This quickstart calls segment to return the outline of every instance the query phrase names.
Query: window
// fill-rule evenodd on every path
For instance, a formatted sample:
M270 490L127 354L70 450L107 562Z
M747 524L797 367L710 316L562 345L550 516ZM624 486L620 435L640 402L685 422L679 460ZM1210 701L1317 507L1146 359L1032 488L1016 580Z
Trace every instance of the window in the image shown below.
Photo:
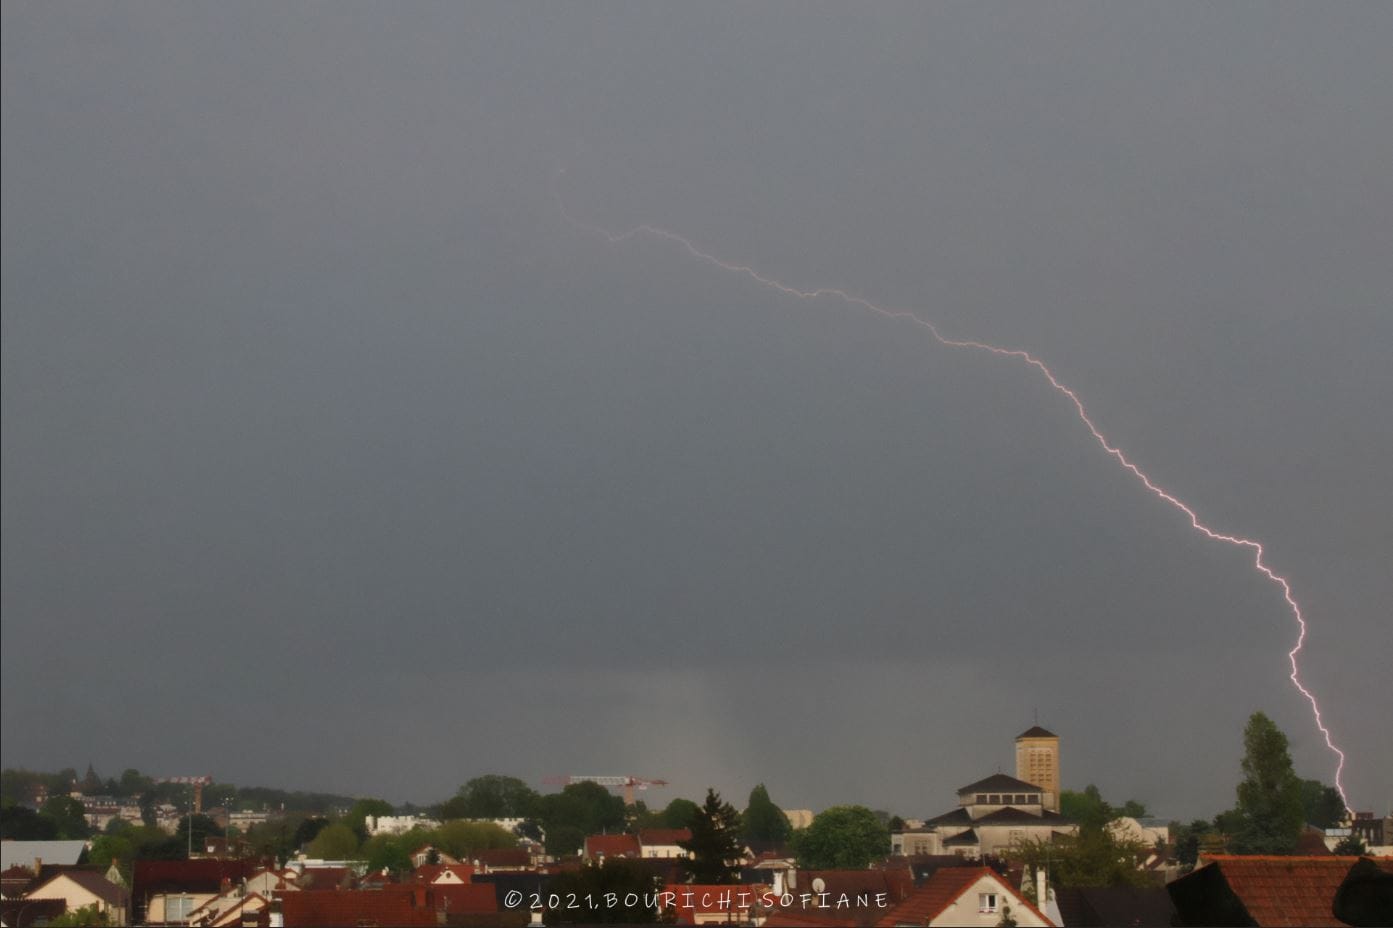
M992 914L998 911L998 893L979 893L979 913L985 913Z
M988 799L987 794L976 794L975 800L977 804L986 804Z
M989 800L989 804L1001 804L1001 796L998 794L992 794Z
M193 896L167 895L165 899L165 912L164 921L169 922L186 922L193 907Z

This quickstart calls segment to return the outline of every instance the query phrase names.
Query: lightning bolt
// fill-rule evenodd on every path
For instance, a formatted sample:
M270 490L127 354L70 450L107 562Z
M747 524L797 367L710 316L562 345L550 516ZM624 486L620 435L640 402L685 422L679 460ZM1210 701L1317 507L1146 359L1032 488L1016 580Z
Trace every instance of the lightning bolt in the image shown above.
M1288 653L1291 682L1310 705L1316 725L1327 747L1336 756L1335 786L1348 812L1350 806L1342 780L1346 757L1324 722L1318 700L1300 678L1298 657L1306 642L1308 625L1287 578L1275 572L1266 562L1263 544L1254 539L1215 530L1201 521L1194 509L1154 481L1117 446L1111 443L1091 418L1078 394L1061 381L1046 364L1025 350L1006 348L970 339L947 338L933 322L908 311L887 309L859 296L837 288L798 289L759 272L749 265L729 262L703 250L685 236L644 223L619 234L573 218L557 194L557 203L563 218L579 231L601 236L613 246L642 235L673 242L691 257L728 273L741 276L778 293L801 300L834 299L891 320L907 322L925 329L937 342L946 347L983 352L1021 362L1035 369L1053 389L1066 398L1097 444L1154 495L1182 513L1195 531L1211 540L1251 551L1254 569L1278 587L1299 628L1295 645Z

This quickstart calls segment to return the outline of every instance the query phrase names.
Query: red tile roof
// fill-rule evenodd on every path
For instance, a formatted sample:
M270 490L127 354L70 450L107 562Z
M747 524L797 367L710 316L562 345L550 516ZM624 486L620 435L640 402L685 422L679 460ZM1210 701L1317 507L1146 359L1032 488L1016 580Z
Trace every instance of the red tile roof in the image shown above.
M643 846L658 845L677 845L691 840L691 831L685 827L680 829L648 829L640 830L638 837L639 844Z
M425 888L385 888L376 890L307 890L286 893L280 898L285 928L334 928L365 925L393 926L437 925L435 909L427 904Z
M893 909L876 924L886 927L905 924L926 925L939 916L983 877L990 877L997 885L1002 894L1008 896L1010 905L1022 907L1050 924L1049 919L1022 896L994 871L985 867L955 867L940 869L905 901Z
M780 910L770 915L765 921L764 928L858 928L859 923L857 919L843 914L830 917L825 917L809 913L802 913L795 910L785 911Z
M1345 924L1334 917L1332 907L1336 892L1359 857L1313 856L1211 855L1207 858L1212 866L1217 868L1231 890L1239 899L1255 923L1260 926L1302 926L1339 928ZM1393 860L1375 860L1376 865L1393 873Z
M674 908L677 924L693 925L697 915L719 914L725 916L734 914L734 921L742 922L746 919L738 914L747 910L758 902L761 892L767 891L768 887L753 885L729 884L680 884L665 884L663 892L675 894Z
M253 860L194 859L190 860L138 860L134 862L133 884L135 896L143 899L153 894L173 892L219 893L224 879L234 882L251 877L262 868Z
M585 856L589 858L603 855L607 857L640 856L640 847L638 837L628 834L618 834L616 835L590 835L585 840Z
M427 902L432 909L445 912L447 916L466 913L471 914L494 913L498 911L497 895L494 885L490 883L471 884L435 885L430 887L427 896Z
M876 870L798 870L796 876L796 886L788 891L795 895L815 892L814 881L821 880L822 891L835 898L844 894L854 900L859 895L867 895L873 899L878 894L884 893L889 906L896 905L908 897L914 890L914 876L906 866L892 869Z

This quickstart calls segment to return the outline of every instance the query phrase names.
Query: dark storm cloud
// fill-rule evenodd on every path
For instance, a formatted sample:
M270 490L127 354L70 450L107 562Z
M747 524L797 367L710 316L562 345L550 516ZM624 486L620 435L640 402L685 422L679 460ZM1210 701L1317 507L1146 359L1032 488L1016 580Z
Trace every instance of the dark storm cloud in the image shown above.
M1080 392L1108 434L1218 527L1262 538L1313 618L1305 668L1351 758L1347 783L1364 806L1385 801L1393 755L1380 730L1390 638L1390 368L1390 13L1386 7L1025 5L691 7L8 5L4 15L4 763L125 767L434 799L480 771L648 773L691 795L708 783L742 795L758 779L793 807L859 800L914 815L938 810L954 787L1004 764L1033 711L1065 737L1065 777L1179 815L1210 813L1230 801L1243 718L1263 707L1291 734L1302 774L1329 778L1332 766L1284 672L1293 620L1241 551L1205 542L1098 451L1063 401L1021 365L941 349L918 330L827 301L799 302L712 269L649 237L613 245L568 226L555 206L616 230L651 221L802 287L838 286L936 320L946 332L1030 348Z

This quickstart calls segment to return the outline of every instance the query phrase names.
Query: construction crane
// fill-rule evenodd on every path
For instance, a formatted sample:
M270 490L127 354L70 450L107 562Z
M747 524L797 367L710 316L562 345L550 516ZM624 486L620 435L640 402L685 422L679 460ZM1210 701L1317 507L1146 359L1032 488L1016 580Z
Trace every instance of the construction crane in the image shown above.
M210 775L204 776L192 776L170 777L155 779L154 783L167 783L191 785L194 787L192 814L201 814L203 788L214 783L214 778Z
M542 782L548 785L567 785L588 782L611 788L622 787L625 804L631 807L635 802L634 790L645 790L651 787L664 787L668 785L667 781L660 779L648 779L631 776L558 775L544 778Z

